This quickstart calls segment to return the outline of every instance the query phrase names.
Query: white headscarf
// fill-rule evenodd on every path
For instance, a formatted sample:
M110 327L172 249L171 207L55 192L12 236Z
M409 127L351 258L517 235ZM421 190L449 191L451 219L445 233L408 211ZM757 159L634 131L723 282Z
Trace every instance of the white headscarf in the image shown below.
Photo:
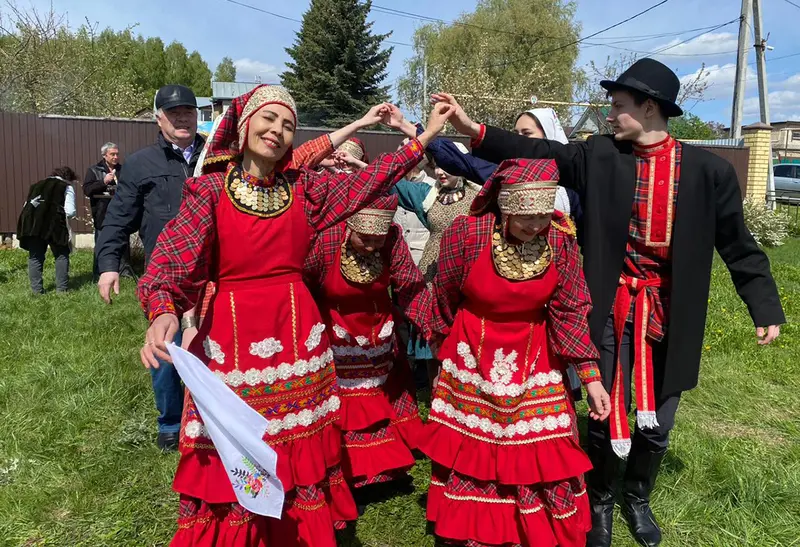
M545 138L549 140L553 140L564 144L568 144L568 139L558 118L555 112L552 108L536 108L524 112L535 117L541 126L545 134Z
M568 139L558 118L555 112L552 108L536 108L524 112L534 117L540 124L544 132L546 139L555 141L564 144L568 144ZM556 196L555 209L568 215L571 214L571 209L568 195L565 188L559 186Z

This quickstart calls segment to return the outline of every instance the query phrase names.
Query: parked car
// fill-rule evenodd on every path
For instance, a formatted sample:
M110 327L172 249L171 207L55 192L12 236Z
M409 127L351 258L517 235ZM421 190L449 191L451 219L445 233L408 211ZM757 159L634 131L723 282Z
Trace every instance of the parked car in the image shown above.
M795 164L782 163L773 166L774 181L777 200L788 202L795 202L800 203L800 164Z

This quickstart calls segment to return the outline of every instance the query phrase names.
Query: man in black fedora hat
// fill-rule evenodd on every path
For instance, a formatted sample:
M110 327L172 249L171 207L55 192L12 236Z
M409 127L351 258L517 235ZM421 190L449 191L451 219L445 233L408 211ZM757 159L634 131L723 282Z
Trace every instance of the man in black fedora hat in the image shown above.
M654 59L640 59L614 81L601 81L613 104L607 118L615 134L591 136L586 142L565 145L542 139L528 139L503 130L473 122L459 107L449 121L462 133L473 137L473 154L496 163L512 158L552 158L558 163L562 184L578 191L584 210L584 269L594 306L589 319L592 338L601 353L600 368L605 386L612 397L612 413L607 424L589 420L588 452L595 468L588 476L593 526L586 543L591 547L610 546L620 456L627 459L622 485L623 513L637 542L648 546L660 544L661 532L652 513L649 502L682 392L697 386L714 248L726 263L738 293L750 310L759 344L770 344L779 334L779 327L785 319L769 262L745 226L739 185L732 165L716 155L673 139L668 132L668 119L683 114L676 102L681 82L671 70ZM627 420L633 385L636 393L636 430L631 439ZM438 94L432 99L457 104L450 95Z

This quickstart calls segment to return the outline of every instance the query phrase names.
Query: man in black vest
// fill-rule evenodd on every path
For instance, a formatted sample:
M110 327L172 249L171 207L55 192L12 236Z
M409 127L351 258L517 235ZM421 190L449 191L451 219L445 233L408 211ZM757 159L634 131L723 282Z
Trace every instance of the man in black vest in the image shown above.
M197 110L195 94L188 88L178 85L167 85L158 90L154 100L154 112L160 131L154 144L137 151L129 156L114 196L108 208L96 250L98 265L101 273L98 286L101 297L110 305L112 292L119 294L119 269L121 255L130 235L138 230L142 239L147 262L164 227L178 212L181 205L183 185L186 179L191 177L204 145L204 139L197 134ZM177 449L183 403L183 392L179 376L171 363L162 362L160 367L150 369L159 416L158 421L158 446L165 451ZM187 314L181 319L184 328L194 325L194 314ZM173 342L180 345L181 339L179 332Z
M579 192L585 213L584 269L594 306L589 319L592 338L600 351L603 381L612 398L612 413L607 424L590 421L588 445L594 468L588 477L593 527L587 539L588 547L610 546L619 457L628 457L623 482L623 512L638 543L648 546L659 545L662 535L648 503L667 444L681 393L697 386L714 248L726 263L737 291L749 309L760 344L769 344L776 338L785 319L768 260L744 224L740 187L732 164L707 151L673 140L667 132L667 118L683 114L676 101L681 82L671 70L651 58L637 61L615 81L601 81L613 103L607 119L615 135L592 136L584 143L563 145L556 142L522 137L507 131L475 123L458 107L450 120L459 131L473 138L473 154L496 163L511 158L552 158L558 163L562 184ZM636 387L637 426L631 440L627 422L632 386ZM457 104L450 95L438 94L433 99Z
M119 148L115 143L107 142L101 148L101 158L99 162L89 167L84 178L83 185L84 195L90 199L95 239L95 252L97 249L97 244L104 222L108 206L115 192L118 180L121 175L122 166L119 160ZM130 248L126 244L120 257L120 276L135 278L133 270L130 264ZM99 280L99 270L96 251L93 262L93 279L95 283Z

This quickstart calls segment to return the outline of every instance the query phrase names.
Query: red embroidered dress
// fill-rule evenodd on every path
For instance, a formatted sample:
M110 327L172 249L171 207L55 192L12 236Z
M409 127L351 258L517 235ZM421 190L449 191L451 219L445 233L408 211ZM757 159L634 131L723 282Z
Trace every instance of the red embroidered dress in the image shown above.
M626 321L633 321L635 356L633 368L636 396L637 420L640 427L652 427L657 426L653 380L652 343L663 340L666 332L669 300L673 226L676 212L681 160L681 143L668 136L664 141L648 146L634 146L637 173L627 249L614 307L615 336L619 345ZM630 433L626 417L623 370L618 361L611 394L612 408L610 419L612 446L620 456L626 456L630 448Z
M438 354L443 366L419 447L435 462L428 501L428 519L434 522L437 536L471 545L585 546L585 535L591 526L588 503L582 475L592 467L579 445L573 402L563 380L567 363L574 363L584 383L600 380L596 362L599 355L590 341L587 320L590 304L572 224L558 213L543 234L552 252L552 260L542 274L525 281L513 281L499 275L493 259L494 211L477 216L459 217L444 234L425 335L445 336ZM498 176L523 180L541 180L558 171L549 159L543 173L542 162L513 161L515 167ZM478 199L490 192L488 182Z
M334 521L355 520L357 511L340 469L341 434L338 425L340 405L330 346L318 308L302 279L302 268L315 232L338 223L388 189L420 160L423 148L415 141L395 153L381 156L368 168L354 175L320 175L304 169L281 172L266 181L251 180L234 161L224 173L214 173L186 181L184 201L178 216L165 227L140 285L140 299L151 320L163 313L192 309L208 279L218 284L209 310L190 349L268 422L264 440L278 453L278 475L286 491L286 502L281 521L251 514L237 505L234 490L196 409L187 395L180 440L181 456L173 486L181 495L180 525L172 546L335 547ZM234 101L220 127L222 143L231 141L244 106L260 89Z
M315 289L331 342L341 402L341 426L344 432L343 468L347 482L356 487L391 480L403 475L415 462L411 450L416 448L416 438L422 425L418 412L409 366L398 345L394 324L404 319L394 314L389 289L397 296L401 310L405 310L425 289L424 281L412 258L398 226L392 224L380 255L383 261L381 274L372 282L360 283L349 280L342 274L341 259L343 246L350 239L350 229L342 222L319 235L306 263L308 284Z

